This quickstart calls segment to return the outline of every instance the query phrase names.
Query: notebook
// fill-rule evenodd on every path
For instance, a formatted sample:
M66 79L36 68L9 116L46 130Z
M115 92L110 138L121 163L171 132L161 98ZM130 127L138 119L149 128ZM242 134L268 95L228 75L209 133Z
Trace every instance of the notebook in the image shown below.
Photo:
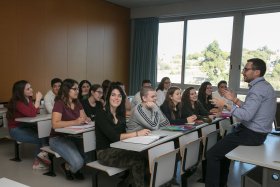
M84 129L91 128L95 126L95 123L93 122L89 122L88 124L82 125L78 125L65 127L65 128L76 129Z
M166 126L161 129L165 130L178 131L189 131L195 128L193 125L168 125L170 126Z
M149 135L147 136L139 136L126 139L122 140L121 141L129 143L144 144L146 145L156 141L157 140L161 138L161 136L157 135Z

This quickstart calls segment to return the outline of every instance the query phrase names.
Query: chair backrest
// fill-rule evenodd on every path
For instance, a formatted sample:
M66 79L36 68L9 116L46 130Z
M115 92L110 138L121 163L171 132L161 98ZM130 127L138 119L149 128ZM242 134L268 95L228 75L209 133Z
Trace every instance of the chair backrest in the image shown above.
M50 134L52 127L51 120L44 120L46 121L41 121L37 122L38 132L38 137L40 138L49 137L50 135Z
M223 137L225 136L232 131L233 127L230 119L225 119L219 122L220 135Z
M180 153L181 157L183 157L184 149L181 149L181 147L197 139L198 139L198 131L194 131L192 132L187 134L180 137L179 137Z
M174 143L175 142L171 141L152 148L148 150L149 161L151 176L151 181L150 186L153 187L157 187L162 185L172 180L175 171L176 159L176 155L179 150L174 148Z
M206 148L207 136L209 134L216 131L216 124L211 124L213 125L204 126L206 127L201 128L201 133L202 137L203 147L202 160L205 160L205 154L207 150Z
M183 153L182 157L181 172L183 173L187 171L197 165L198 165L199 161L200 153L201 138L196 138L196 139L192 141L187 143L188 144L182 145L180 143L180 151L181 149Z

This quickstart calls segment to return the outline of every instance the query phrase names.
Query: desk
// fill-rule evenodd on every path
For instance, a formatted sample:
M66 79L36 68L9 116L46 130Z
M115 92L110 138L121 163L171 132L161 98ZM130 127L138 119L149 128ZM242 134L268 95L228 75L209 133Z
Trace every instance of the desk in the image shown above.
M184 132L180 131L176 131L160 130L152 131L152 134L161 135L168 135L152 143L147 145L131 143L124 142L120 141L116 142L110 144L110 147L128 150L140 152L146 150L150 148L168 141L173 140L185 134L192 132L208 125L211 125L217 123L222 120L224 119L222 118L215 118L217 119L213 120L211 124L205 123L202 124L197 126L192 130Z
M7 178L3 177L4 178L0 178L0 186L3 187L30 187L28 186L15 181L11 180Z
M83 140L84 153L85 152L87 152L92 151L96 149L96 140L95 131L95 127L89 127L91 128L79 129L63 128L59 128L55 129L56 132L65 133L65 134L69 134L73 135L82 134ZM90 122L93 123L95 122Z
M3 122L3 127L7 127L7 119L6 118L7 108L0 108L0 118L2 118Z
M128 143L120 141L116 142L110 144L110 147L122 149L134 151L140 152L148 149L155 146L176 138L183 135L183 132L177 131L155 130L157 131L152 131L152 134L159 135L167 135L167 136L160 139L150 144L145 145L143 144Z
M259 146L239 146L227 154L226 153L226 157L232 160L234 160L248 163L263 167L263 180L269 170L271 169L275 170L280 171L280 140L279 136L272 135L268 135L266 140L263 145ZM263 181L263 186L267 186L265 181Z
M41 138L48 137L50 134L52 126L51 121L51 114L39 114L35 117L27 117L17 118L14 120L18 122L33 123L37 123L38 131L38 137Z

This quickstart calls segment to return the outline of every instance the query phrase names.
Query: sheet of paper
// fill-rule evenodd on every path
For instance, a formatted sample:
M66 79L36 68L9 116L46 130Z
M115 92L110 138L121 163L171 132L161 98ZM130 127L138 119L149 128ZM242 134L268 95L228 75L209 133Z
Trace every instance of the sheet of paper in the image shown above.
M147 136L139 136L135 137L122 140L124 142L132 143L143 144L149 144L161 138L159 137L161 136L154 135L151 135Z

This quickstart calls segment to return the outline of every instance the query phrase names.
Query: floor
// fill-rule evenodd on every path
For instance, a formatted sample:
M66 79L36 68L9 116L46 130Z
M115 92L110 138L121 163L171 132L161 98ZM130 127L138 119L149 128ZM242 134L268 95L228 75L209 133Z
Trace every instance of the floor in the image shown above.
M59 167L63 160L61 159L55 159L55 169L57 176L55 177L51 177L43 175L44 171L36 171L32 170L32 157L34 146L30 144L20 144L20 153L22 160L21 162L16 162L8 160L14 157L14 145L12 141L7 139L0 139L0 161L1 162L0 177L5 177L16 181L32 187L59 187L63 186L72 187L76 186L83 187L89 187L92 185L91 178L91 171L87 168L84 170L86 179L82 181L67 181L64 176L62 171ZM232 162L231 166L229 179L228 183L228 187L240 187L240 175L255 166L238 162ZM100 177L100 181L99 186L104 187L112 187L116 185L120 179L117 177L109 178L104 175ZM189 187L204 187L204 184L195 182L200 178L201 174L201 169L198 169L195 175L192 176L189 181ZM180 185L172 185L175 187ZM0 128L1 132L3 128Z

